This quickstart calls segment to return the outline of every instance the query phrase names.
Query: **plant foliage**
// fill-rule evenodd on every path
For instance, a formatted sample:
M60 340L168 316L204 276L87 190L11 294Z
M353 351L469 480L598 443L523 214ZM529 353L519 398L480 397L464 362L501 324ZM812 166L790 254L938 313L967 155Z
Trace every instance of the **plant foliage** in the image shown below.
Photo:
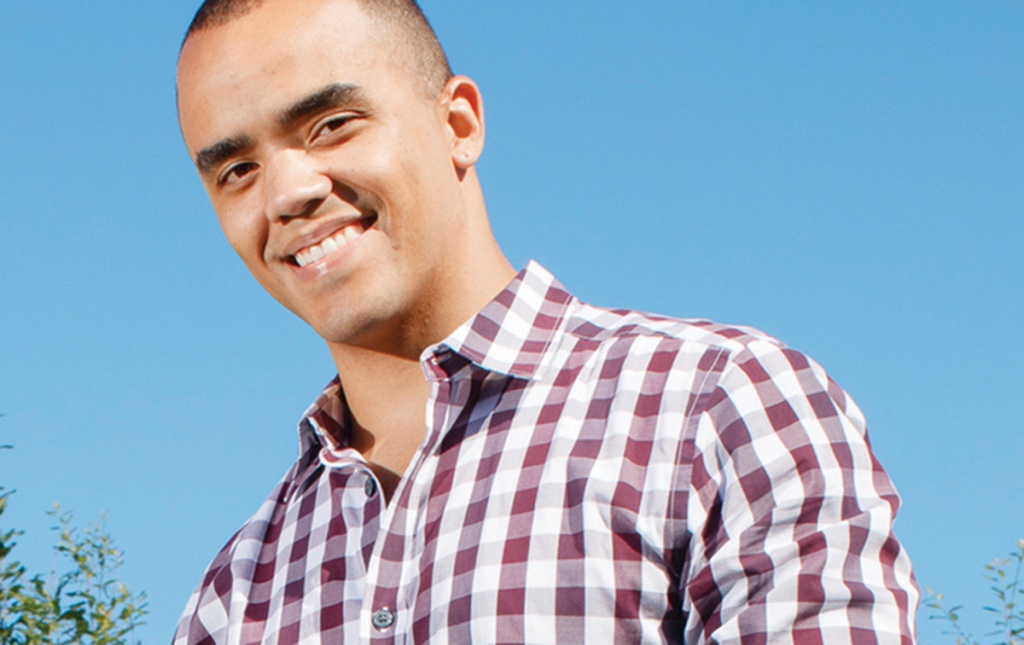
M30 576L25 567L11 555L21 531L0 527L0 642L4 645L126 645L139 642L131 637L146 612L145 594L134 594L116 578L123 558L101 521L80 531L74 527L72 515L56 507L50 514L58 520L58 539L55 547L56 561L64 565L64 569L51 571L48 575L36 574ZM6 509L11 493L0 487L0 517Z
M983 607L987 611L995 614L995 630L988 632L985 636L999 638L998 645L1024 645L1024 597L1021 577L1024 570L1024 538L1017 541L1015 550L1005 559L996 558L985 567L985 577L991 584L991 592L998 602L993 606ZM928 590L929 596L926 606L933 611L929 619L945 621L950 625L946 633L956 636L956 645L979 645L972 634L968 633L961 622L960 612L962 605L946 608L943 594Z

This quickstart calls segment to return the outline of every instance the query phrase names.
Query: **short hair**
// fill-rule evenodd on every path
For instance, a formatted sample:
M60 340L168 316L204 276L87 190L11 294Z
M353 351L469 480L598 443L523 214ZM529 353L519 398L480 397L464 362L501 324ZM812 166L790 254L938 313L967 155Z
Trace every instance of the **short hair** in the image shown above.
M439 94L447 82L453 75L447 56L427 18L416 0L355 0L365 13L383 29L388 38L393 39L404 50L407 62L432 96ZM224 25L251 12L263 4L266 0L204 0L189 25L184 41L197 32ZM299 0L282 0L294 3Z

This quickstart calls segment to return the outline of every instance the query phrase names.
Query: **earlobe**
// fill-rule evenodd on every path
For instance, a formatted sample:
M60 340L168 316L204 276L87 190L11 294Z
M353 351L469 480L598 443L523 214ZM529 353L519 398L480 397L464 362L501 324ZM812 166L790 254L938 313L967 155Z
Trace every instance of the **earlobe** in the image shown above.
M473 166L479 158L483 149L485 129L482 98L479 88L471 79L463 76L455 76L446 83L445 94L447 101L447 122L451 137L451 153L454 164L461 170L465 170Z

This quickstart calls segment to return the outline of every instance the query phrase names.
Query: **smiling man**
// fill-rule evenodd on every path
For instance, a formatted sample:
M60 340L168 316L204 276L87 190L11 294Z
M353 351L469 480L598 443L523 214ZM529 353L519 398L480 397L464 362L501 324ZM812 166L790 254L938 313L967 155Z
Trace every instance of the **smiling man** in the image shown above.
M181 51L177 78L181 129L226 237L262 287L324 338L339 373L301 418L299 458L255 514L216 556L188 603L176 633L175 644L395 642L480 643L605 642L911 642L917 595L907 557L890 530L899 499L868 447L862 414L816 363L757 331L597 308L579 302L535 262L516 274L493 239L475 167L484 142L483 99L471 79L452 75L440 45L413 0L207 0L196 15Z

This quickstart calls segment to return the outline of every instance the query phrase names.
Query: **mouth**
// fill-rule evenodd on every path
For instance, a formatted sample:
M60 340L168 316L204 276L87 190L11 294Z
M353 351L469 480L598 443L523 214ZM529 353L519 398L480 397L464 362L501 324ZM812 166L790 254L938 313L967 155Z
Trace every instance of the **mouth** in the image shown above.
M295 265L301 268L318 262L328 256L337 252L358 238L377 221L377 215L352 222L333 233L328 237L317 243L301 248L289 257L290 261Z

